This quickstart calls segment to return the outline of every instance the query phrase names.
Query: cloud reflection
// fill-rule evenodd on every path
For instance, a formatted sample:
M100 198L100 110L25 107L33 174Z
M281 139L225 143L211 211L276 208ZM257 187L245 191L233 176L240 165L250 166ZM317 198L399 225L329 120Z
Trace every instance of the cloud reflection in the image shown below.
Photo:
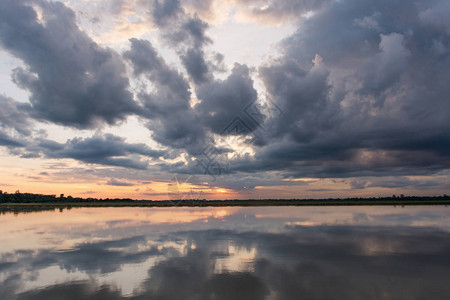
M212 299L428 299L447 299L450 295L450 288L447 283L450 276L450 233L433 227L418 228L381 226L299 226L292 223L279 233L214 229L168 233L152 240L147 236L142 235L121 239L79 244L74 250L55 252L49 250L16 252L2 255L0 267L1 275L0 296L4 299ZM125 296L117 286L99 282L95 274L116 272L129 263L141 263L154 256L163 257L149 268L147 277L133 293ZM55 264L67 272L83 271L93 280L71 281L21 292L20 286L30 278L21 274L21 270L38 271ZM233 268L216 269L220 260L235 264ZM174 243L184 245L182 250L168 246Z

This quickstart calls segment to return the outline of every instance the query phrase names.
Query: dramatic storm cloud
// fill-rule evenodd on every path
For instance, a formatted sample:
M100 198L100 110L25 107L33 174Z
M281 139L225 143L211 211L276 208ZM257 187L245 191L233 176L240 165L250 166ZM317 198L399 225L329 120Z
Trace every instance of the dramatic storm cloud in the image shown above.
M57 158L73 158L87 163L91 163L125 167L137 169L145 169L148 163L139 159L138 157L126 157L130 154L135 155L140 155L152 158L157 158L164 155L164 151L154 151L144 144L128 144L124 142L124 139L107 133L106 135L83 139L77 138L70 140L63 144L48 140L42 140L39 144L39 146L46 157Z
M128 91L129 81L125 73L125 67L118 54L110 49L99 46L85 33L81 31L76 23L74 12L59 2L31 1L13 1L5 0L0 5L0 45L13 55L21 59L25 64L27 68L17 67L13 73L13 80L18 86L31 91L30 104L30 109L33 115L40 119L65 125L79 127L87 127L94 126L97 121L105 121L112 124L137 110L137 106L133 100L132 94ZM37 11L26 4L32 4L37 6Z
M447 114L450 110L450 90L446 82L450 76L449 36L445 26L424 22L423 15L432 11L427 3L418 4L407 1L399 2L378 2L372 5L359 1L340 1L328 5L303 22L298 31L281 43L285 54L275 61L260 68L260 74L271 100L283 108L284 115L271 125L267 146L257 152L256 160L245 167L252 168L272 162L274 170L284 165L295 176L354 176L356 172L372 174L394 172L412 174L423 173L425 168L431 172L448 167L450 163Z
M366 190L368 195L390 194L400 188L413 192L418 188L439 193L447 191L450 165L449 113L450 109L450 24L447 19L450 9L446 0L425 1L313 0L298 1L246 0L213 1L181 0L126 0L82 5L73 1L5 0L0 3L0 62L5 66L0 73L3 87L0 91L0 143L7 158L28 157L30 161L56 160L78 162L91 168L101 165L116 166L120 181L113 173L98 179L101 183L125 188L138 185L136 170L152 170L144 180L157 181L152 188L162 195L161 187L177 174L205 176L213 195L218 190L229 197L264 197L264 192L298 198L308 191L318 196L338 190L356 194ZM24 162L23 173L36 172L28 168Z

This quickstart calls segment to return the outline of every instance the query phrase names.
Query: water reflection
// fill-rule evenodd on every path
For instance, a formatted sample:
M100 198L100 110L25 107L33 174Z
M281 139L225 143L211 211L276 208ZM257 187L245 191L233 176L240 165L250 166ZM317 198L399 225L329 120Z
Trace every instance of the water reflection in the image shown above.
M74 209L63 213L47 212L15 216L4 215L0 217L0 299L328 299L450 299L450 226L448 210L442 207L395 208L391 207L307 208L266 207L262 208L244 208L84 209Z

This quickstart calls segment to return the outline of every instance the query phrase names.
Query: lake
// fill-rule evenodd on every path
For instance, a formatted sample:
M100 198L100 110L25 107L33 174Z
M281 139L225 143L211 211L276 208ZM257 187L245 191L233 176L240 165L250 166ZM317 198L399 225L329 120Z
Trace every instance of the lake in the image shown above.
M0 217L0 299L114 299L367 299L450 299L450 208L439 206L394 207L390 206L362 206L356 207L218 207L196 208L181 207L163 208L75 208L63 211L19 212L4 212Z

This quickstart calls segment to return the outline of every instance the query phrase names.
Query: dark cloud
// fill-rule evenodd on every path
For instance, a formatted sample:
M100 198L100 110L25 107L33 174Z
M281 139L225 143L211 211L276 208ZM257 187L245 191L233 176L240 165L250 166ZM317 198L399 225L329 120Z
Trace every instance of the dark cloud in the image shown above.
M112 179L108 180L106 184L108 185L115 186L134 186L135 184L129 182L121 181L118 180L114 178L110 178Z
M185 13L181 5L179 0L153 0L151 6L150 12L154 23L159 26L163 26L168 25L169 22L178 19L176 18Z
M195 113L191 108L190 103L191 98L190 87L188 83L178 71L168 66L148 41L135 39L131 39L131 49L124 53L124 57L132 63L135 75L143 75L151 82L154 87L154 93L142 92L138 95L145 108L143 112L144 116L149 119L148 127L152 132L152 137L161 144L180 149L187 149L188 152L197 152L204 142L205 137L205 133Z
M135 75L143 75L148 78L156 91L152 98L141 99L147 110L149 117L164 115L181 110L187 110L189 107L190 95L190 87L188 83L178 71L168 66L162 57L160 57L149 41L136 39L130 39L131 45L131 49L125 52L123 56L132 63L133 69Z
M14 153L13 149L25 147L27 143L26 137L31 135L30 125L31 125L28 114L23 109L23 105L8 97L0 95L0 146L6 146Z
M139 97L144 107L143 113L145 117L149 118L148 127L152 132L152 137L159 143L175 148L187 150L191 154L198 154L205 146L209 131L221 134L233 119L239 116L251 124L244 112L245 106L256 100L257 95L247 66L236 64L228 78L224 80L214 80L201 84L195 93L200 102L195 106L191 107L191 94L189 84L178 71L167 65L148 41L135 39L131 39L131 50L124 52L124 57L131 62L136 76L145 76L151 83L154 88L154 93L141 92ZM188 64L191 60L185 60ZM194 68L199 65L193 64ZM253 130L256 125L252 125ZM201 55L197 58L202 59Z
M450 186L447 180L443 180L438 178L428 179L411 179L407 177L399 176L394 177L389 177L377 178L371 179L368 183L367 187L372 187L395 188L399 188L412 187L422 189L444 188L449 188Z
M144 107L143 115L149 119L147 127L152 131L152 138L161 144L186 151L193 156L199 155L204 148L212 141L211 133L222 135L246 135L239 130L234 129L236 124L231 123L235 120L245 123L247 133L253 131L257 126L245 111L245 108L257 100L257 93L254 87L249 68L245 65L236 64L228 77L222 80L212 78L196 87L196 97L199 102L192 106L190 87L188 83L179 72L167 65L148 41L143 40L131 39L131 50L124 52L124 57L131 62L135 76L143 76L151 82L153 89L153 93L141 92L139 97ZM173 170L183 166L179 164L170 166L164 165L167 169ZM198 172L199 168L193 159L187 158L197 170L193 172ZM217 60L221 61L221 56L216 54ZM224 148L219 151L225 152L230 150ZM193 59L186 59L185 63L189 63ZM202 59L202 54L197 58ZM215 147L213 142L210 146ZM189 49L187 53L191 53Z
M12 148L19 147L25 147L26 144L22 141L18 139L12 137L5 133L0 131L0 144L1 146L14 147Z
M64 125L83 128L95 126L98 122L103 121L113 124L138 111L138 107L128 89L129 83L125 73L125 68L118 54L110 49L100 47L87 35L79 29L76 23L74 12L59 2L32 1L33 5L38 6L42 11L42 19L39 19L37 13L32 7L27 5L31 1L15 1L7 0L0 3L0 45L11 54L25 62L26 69L19 67L14 70L13 75L14 82L20 87L31 92L29 111L36 118Z
M138 76L147 72L154 72L158 71L162 68L165 69L155 74L152 79L159 81L161 81L160 77L163 75L157 76L161 73L165 73L169 72L168 68L162 58L158 56L158 52L154 48L149 41L133 38L130 39L131 45L131 49L125 52L123 56L131 62L133 67L133 71L136 76Z
M155 87L155 92L151 94L145 93L140 94L141 101L146 109L146 114L149 119L148 128L152 130L152 138L164 145L179 149L185 149L190 155L198 155L203 148L208 144L210 133L226 134L227 126L233 126L231 123L237 116L249 125L249 131L254 130L256 126L245 113L244 108L256 100L257 94L247 66L236 64L231 73L225 80L212 80L204 83L197 88L196 96L200 102L192 106L187 83L178 72L169 68L161 59L155 59L158 63L153 65L160 67L149 68L146 75ZM132 41L132 50L126 53L126 58L139 53L135 49L138 41ZM155 53L151 48L147 51L141 51L138 55L148 55L152 57ZM151 47L148 42L140 41L139 44ZM173 78L173 80L161 80L166 78ZM139 61L136 57L135 61Z
M203 173L194 157L209 145L225 153L232 153L231 147L218 144L218 136L229 135L235 128L233 122L244 124L245 131L231 133L243 136L253 155L236 153L230 161L230 173L241 173L234 178L249 178L249 173L277 171L277 182L282 177L355 177L350 183L351 188L386 187L436 186L434 181L408 182L406 176L435 174L450 167L449 110L450 46L449 23L445 17L450 8L446 1L380 1L373 3L367 0L321 1L234 1L238 8L260 20L282 22L295 19L299 29L279 44L280 55L264 63L256 70L263 88L258 95L252 77L253 73L246 65L236 64L225 79L217 79L214 73L223 70L223 55L211 53L207 48L212 42L208 34L209 25L192 11L205 12L212 9L213 2L167 0L141 1L164 43L179 56L183 72L168 64L148 41L132 38L130 49L121 56L111 49L100 46L78 27L74 12L60 2L4 0L0 5L0 47L22 61L24 66L15 69L12 75L16 85L31 92L30 103L20 104L4 96L0 96L0 144L10 148L11 153L27 157L73 158L84 162L141 169L147 168L149 162L142 158L174 157L185 152L191 156L180 162L159 164L163 171L179 171L185 173ZM114 124L133 114L138 115L145 123L155 141L170 149L165 153L152 150L144 145L126 143L118 137L109 136L70 140L64 144L38 138L38 142L30 141L32 133L30 117L52 123L80 128L92 128L103 122ZM134 79L144 87L131 95L124 60L131 64ZM254 103L278 108L281 112L271 117L264 109L251 115L247 109ZM122 0L111 2L110 9L113 14L120 14L128 3ZM357 177L404 175L395 183L388 177L385 182ZM244 184L225 181L225 185L244 188ZM258 186L258 180L252 177L247 187ZM253 118L259 113L263 114L259 120ZM261 185L268 183L265 178L260 181Z
M212 132L222 134L227 127L236 117L240 117L250 128L250 131L256 127L245 114L244 108L253 102L257 99L257 93L253 85L253 81L251 78L249 68L245 65L236 64L230 74L225 80L217 80L204 84L197 88L197 98L202 101L194 107L201 117L204 124L211 129Z
M198 49L189 49L185 54L181 56L181 60L188 73L194 82L197 84L207 81L208 71L208 65L205 59L203 51Z
M31 132L29 128L30 126L29 117L27 113L23 109L23 103L22 105L10 98L2 95L0 95L0 128L5 129L13 129L19 133L23 135L30 135Z
M206 31L209 27L208 23L205 22L196 16L187 19L182 26L183 31L188 34L185 35L190 38L192 46L196 48L200 48L207 44L212 43L212 40L206 35Z
M430 174L450 167L449 142L446 132L450 129L444 113L450 109L448 85L444 83L449 76L450 58L450 37L444 25L424 21L424 16L442 5L441 1L413 3L406 1L395 2L383 1L376 4L365 2L349 0L321 5L319 9L299 27L298 31L281 43L284 53L280 58L261 67L259 73L271 101L283 109L283 115L278 118L268 120L263 141L259 143L254 159L247 158L234 161L234 171L253 172L268 170L285 170L286 176L301 177L336 177Z
M19 295L17 299L23 300L30 299L34 299L38 300L42 299L55 299L74 300L78 299L99 300L105 300L109 299L114 300L124 299L120 294L120 292L113 288L108 286L104 286L97 289L97 287L91 283L86 281L80 281L75 283L67 284L63 284L49 287L43 290L26 292Z
M350 185L352 189L365 189L367 187L368 183L366 180L360 179L354 179L350 181Z
M160 1L154 1L151 8L151 12L155 25L159 27L162 36L166 43L176 50L189 76L195 84L200 84L212 78L212 72L216 69L214 61L207 61L203 47L213 42L206 34L209 25L195 14L194 16L189 15L181 5L180 1L168 0Z
M172 46L177 48L177 50L185 50L186 48L197 49L201 48L206 45L212 43L212 40L206 35L206 31L209 27L208 23L207 23L202 20L196 15L192 17L186 14L183 9L183 14L173 21L172 26L167 28L161 28L162 32L162 36L167 43Z
M123 138L109 134L101 135L98 134L90 138L76 138L69 140L63 144L48 140L41 140L36 151L41 151L47 158L72 158L86 163L101 164L105 165L118 166L135 169L146 169L148 165L148 161L139 159L139 156L154 158L165 156L165 151L154 150L143 144L127 144Z
M301 17L301 25L295 33L280 44L283 56L261 66L259 72L268 96L268 100L282 110L282 114L271 118L265 117L262 121L264 129L253 142L255 157L237 157L231 163L231 172L257 172L281 169L286 177L342 177L381 176L394 173L400 175L424 175L437 172L450 166L448 129L445 113L449 108L450 91L444 79L448 78L450 41L447 23L438 19L438 11L449 8L440 1L413 3L402 1L394 3L385 1L375 4L350 0L340 2L316 1L266 3L264 9L258 6L252 8L252 14L282 20L310 12L307 16ZM196 130L206 137L205 130L220 135L237 116L253 131L256 123L245 112L246 105L258 99L247 66L236 66L229 77L221 82L211 76L202 46L210 43L206 35L207 24L196 17L188 16L178 1L168 2L166 8L174 13L160 14L175 24L171 29L161 29L169 44L176 48L191 79L197 84L196 95L200 102L194 107L195 113L185 113L186 120L195 120L204 126ZM164 123L160 118L158 122L164 134L159 140L169 137L172 142L180 131L169 134L166 129L169 124L183 124L185 136L190 136L184 122L172 119ZM354 188L366 188L370 183L356 180L351 182ZM175 166L171 168L195 173L193 166ZM176 147L182 149L185 143L193 140L177 139ZM196 144L205 139L195 139Z
M328 71L321 66L318 58L317 65L308 70L303 69L296 61L286 58L286 60L269 67L264 67L260 69L260 73L266 88L275 103L283 109L283 116L275 123L268 124L270 127L271 138L281 138L285 135L296 142L309 142L320 132L325 129L329 129L333 124L336 118L335 114L339 114L339 107L331 102L328 97L330 87L328 81Z

